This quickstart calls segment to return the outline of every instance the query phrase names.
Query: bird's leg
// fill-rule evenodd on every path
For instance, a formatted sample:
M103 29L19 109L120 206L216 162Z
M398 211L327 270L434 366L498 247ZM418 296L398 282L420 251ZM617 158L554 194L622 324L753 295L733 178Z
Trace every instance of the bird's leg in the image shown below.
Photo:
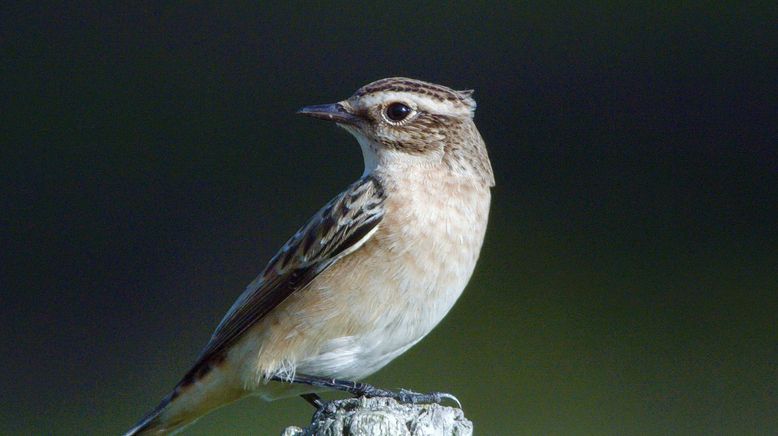
M270 379L274 381L297 383L304 384L316 387L333 389L347 392L355 396L374 397L387 397L392 398L402 403L414 404L425 403L440 403L446 399L453 400L461 409L461 404L456 397L448 393L441 392L423 393L419 393L403 389L396 391L381 389L365 383L303 375L297 374L293 378L274 376ZM319 405L323 405L320 398L316 397L310 397L306 394L302 396L307 401L317 407L317 400Z
M315 393L308 393L306 394L301 394L300 396L310 404L317 409L321 409L324 405L324 401L322 400L320 396Z

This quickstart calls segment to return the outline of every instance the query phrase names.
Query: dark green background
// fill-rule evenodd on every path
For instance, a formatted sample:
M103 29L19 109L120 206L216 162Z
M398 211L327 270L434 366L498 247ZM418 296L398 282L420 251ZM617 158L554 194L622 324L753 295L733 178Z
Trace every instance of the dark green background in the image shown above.
M187 369L228 307L283 242L315 210L363 171L357 143L342 130L293 114L299 106L340 100L368 81L400 74L477 92L476 121L488 145L497 178L490 227L475 277L454 310L428 338L369 380L381 386L450 391L458 396L479 434L765 434L778 429L778 161L776 125L776 9L772 1L739 6L521 3L485 4L296 4L280 7L148 3L132 6L65 5L3 6L0 39L2 45L1 270L0 434L115 434L128 428L160 399ZM285 425L306 423L313 410L297 398L268 404L252 398L204 418L186 434L277 434Z

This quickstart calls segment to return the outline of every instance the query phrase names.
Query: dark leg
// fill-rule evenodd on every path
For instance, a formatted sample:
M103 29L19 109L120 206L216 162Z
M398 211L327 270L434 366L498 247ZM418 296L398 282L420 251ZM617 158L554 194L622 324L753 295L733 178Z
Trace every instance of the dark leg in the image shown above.
M309 393L307 394L303 394L300 396L304 399L310 404L317 409L321 409L323 407L324 403L320 396L314 393Z
M304 384L316 387L326 388L344 391L356 396L375 397L387 397L392 398L402 403L408 403L412 404L423 403L441 403L444 399L449 399L455 402L461 407L461 403L451 394L439 392L435 392L426 394L418 393L406 390L392 391L381 389L365 383L348 381L303 375L296 375L291 380L285 377L272 377L271 380L282 382L287 382ZM308 402L312 401L303 396Z

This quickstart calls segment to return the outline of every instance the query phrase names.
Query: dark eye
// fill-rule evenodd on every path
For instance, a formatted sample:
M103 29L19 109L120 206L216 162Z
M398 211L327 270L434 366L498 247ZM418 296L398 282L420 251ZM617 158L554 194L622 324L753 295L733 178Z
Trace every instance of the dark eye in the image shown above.
M397 122L401 121L411 114L412 109L406 105L402 103L392 103L385 109L386 116L389 120Z

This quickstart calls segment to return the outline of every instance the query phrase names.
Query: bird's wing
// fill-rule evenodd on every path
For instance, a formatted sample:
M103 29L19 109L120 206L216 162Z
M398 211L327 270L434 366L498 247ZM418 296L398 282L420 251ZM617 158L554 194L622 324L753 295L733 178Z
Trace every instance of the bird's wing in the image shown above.
M271 260L262 273L248 287L233 305L216 329L191 372L196 373L199 365L220 354L254 324L294 292L304 288L317 276L342 257L357 249L372 236L383 216L385 193L378 179L373 176L365 176L329 202L300 229Z

